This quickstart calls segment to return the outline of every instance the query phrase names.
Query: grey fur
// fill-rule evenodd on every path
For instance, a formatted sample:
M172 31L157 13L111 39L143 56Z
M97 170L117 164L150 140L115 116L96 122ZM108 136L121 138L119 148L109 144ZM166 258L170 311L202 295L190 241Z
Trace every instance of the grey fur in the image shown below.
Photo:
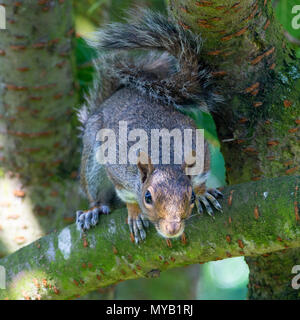
M214 92L216 88L211 79L210 71L201 59L201 52L202 42L201 38L160 14L147 10L141 10L137 12L132 12L126 23L113 23L96 33L96 40L89 43L99 50L99 58L94 61L97 75L92 89L86 99L86 104L79 113L79 118L84 127L90 113L122 86L139 90L140 93L165 104L172 105L179 109L190 104L196 104L204 111L211 111L217 103L223 100ZM140 49L139 52L128 52L134 49Z

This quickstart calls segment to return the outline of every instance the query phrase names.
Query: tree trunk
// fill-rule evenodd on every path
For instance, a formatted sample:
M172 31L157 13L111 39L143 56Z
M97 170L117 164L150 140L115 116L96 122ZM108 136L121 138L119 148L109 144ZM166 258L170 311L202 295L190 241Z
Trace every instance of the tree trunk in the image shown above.
M72 1L51 0L39 1L22 1L0 0L1 4L6 8L7 29L0 31L0 134L2 177L0 183L0 215L1 219L0 234L0 251L3 256L36 239L55 227L63 226L63 214L73 215L78 196L70 203L70 195L77 193L77 188L74 184L75 175L74 171L78 164L76 157L72 156L76 148L77 134L74 128L73 109L78 101L75 82L74 28L72 10Z
M285 39L279 22L275 20L271 0L247 0L243 1L229 0L200 1L188 0L184 2L175 0L168 0L169 11L184 28L200 33L204 39L203 50L204 57L213 68L212 73L220 86L216 90L222 93L226 99L226 103L214 117L222 145L222 151L226 162L228 183L233 184L252 180L256 181L270 177L299 174L300 170L299 130L300 118L300 81L299 62ZM249 299L289 299L298 297L299 293L291 287L291 268L298 263L299 248L271 254L267 257L246 258L250 269L249 290ZM298 204L295 199L295 225L299 223Z

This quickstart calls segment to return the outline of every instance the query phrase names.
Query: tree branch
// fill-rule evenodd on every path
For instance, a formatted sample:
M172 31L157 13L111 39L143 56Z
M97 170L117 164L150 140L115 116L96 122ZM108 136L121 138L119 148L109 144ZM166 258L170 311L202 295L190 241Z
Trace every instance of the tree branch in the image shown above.
M148 233L146 241L138 246L130 242L128 228L125 222L125 210L118 210L108 216L102 216L100 224L81 239L75 225L70 225L62 230L48 235L10 255L0 261L0 265L4 266L6 270L7 290L0 290L0 299L69 299L107 285L134 278L158 276L161 271L176 267L243 255L247 256L265 254L274 251L300 246L299 205L299 177L291 176L265 180L227 187L224 190L224 198L221 202L225 213L217 214L215 221L206 214L202 217L195 216L188 220L186 228L186 243L179 239L172 241L172 248L168 247L164 239L158 236L153 227Z

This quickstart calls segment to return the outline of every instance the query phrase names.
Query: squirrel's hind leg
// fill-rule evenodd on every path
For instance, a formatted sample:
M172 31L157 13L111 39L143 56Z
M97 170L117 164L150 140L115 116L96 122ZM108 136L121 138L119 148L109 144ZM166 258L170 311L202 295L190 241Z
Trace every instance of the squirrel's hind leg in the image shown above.
M137 243L138 243L146 238L146 233L144 227L147 228L149 227L149 222L142 213L141 209L137 203L126 203L127 208L128 212L128 223L130 231L131 239Z

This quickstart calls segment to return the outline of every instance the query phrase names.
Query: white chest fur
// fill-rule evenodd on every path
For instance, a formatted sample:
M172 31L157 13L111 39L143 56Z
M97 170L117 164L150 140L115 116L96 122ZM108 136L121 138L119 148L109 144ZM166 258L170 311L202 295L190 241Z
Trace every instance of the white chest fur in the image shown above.
M137 198L135 194L135 193L132 192L125 189L116 189L116 192L118 196L123 202L128 203L137 203Z

